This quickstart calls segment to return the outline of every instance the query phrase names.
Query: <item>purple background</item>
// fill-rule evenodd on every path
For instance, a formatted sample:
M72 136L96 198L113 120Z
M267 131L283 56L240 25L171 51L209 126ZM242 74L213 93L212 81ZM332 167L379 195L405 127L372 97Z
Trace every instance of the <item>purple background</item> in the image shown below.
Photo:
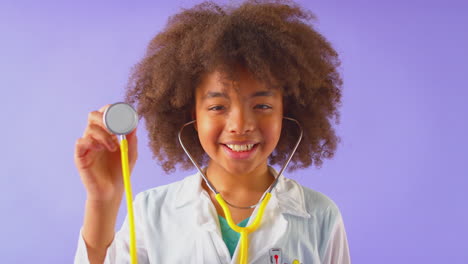
M353 263L468 263L468 208L467 137L468 133L467 114L468 4L461 1L328 1L301 1L318 16L317 28L330 40L341 55L344 80L344 93L341 123L336 129L342 140L334 160L327 160L321 170L311 168L288 175L304 185L326 194L338 204L344 218ZM0 5L0 82L4 104L0 118L3 149L1 154L0 253L2 263L72 263L84 212L85 192L73 161L74 142L83 134L88 112L99 109L103 105L121 100L130 69L143 55L148 42L166 23L168 16L199 1L171 1L167 3L152 1L125 2L73 1L2 1ZM181 179L192 172L178 172L173 175L165 175L151 157L147 143L147 136L142 122L138 133L140 156L132 177L134 193ZM122 205L117 224L119 229L127 210Z

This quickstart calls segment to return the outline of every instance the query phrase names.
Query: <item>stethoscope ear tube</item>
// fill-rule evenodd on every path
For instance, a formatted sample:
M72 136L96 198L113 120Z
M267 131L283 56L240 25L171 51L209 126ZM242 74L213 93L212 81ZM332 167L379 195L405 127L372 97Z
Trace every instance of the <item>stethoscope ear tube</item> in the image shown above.
M293 156L296 152L299 145L302 140L303 134L303 129L299 122L295 119L288 117L282 117L285 119L294 122L298 127L300 131L300 133L298 139L293 149L287 159L285 164L282 167L278 174L278 175L275 180L270 187L269 186L268 193L269 193L273 190L277 183L279 178L282 174L285 169L289 164Z
M182 138L182 132L185 127L195 123L196 121L195 119L184 124L180 129L178 133L178 139L181 146L184 151L201 175L205 181L210 190L215 194L218 194L218 192L215 188L207 178L201 168L192 156L183 143Z

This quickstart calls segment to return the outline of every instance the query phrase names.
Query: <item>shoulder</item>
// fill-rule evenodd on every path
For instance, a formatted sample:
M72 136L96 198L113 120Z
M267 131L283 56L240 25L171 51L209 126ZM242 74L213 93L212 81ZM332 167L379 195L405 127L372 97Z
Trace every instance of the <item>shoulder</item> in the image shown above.
M329 225L335 224L337 220L340 221L341 217L340 209L336 203L329 197L323 193L317 191L305 186L290 178L285 178L289 185L295 185L300 195L301 202L305 211L309 214L314 221L320 220Z
M331 198L324 194L320 192L299 184L303 192L304 198L304 202L306 209L309 213L329 213L337 217L340 212L339 208L337 205Z
M303 199L302 203L304 209L309 216L301 219L304 220L301 224L308 228L309 232L306 232L308 237L320 242L318 247L321 255L325 254L325 251L330 243L336 243L333 241L343 241L346 245L346 235L342 216L338 205L328 196L320 192L302 185L291 179L289 179L292 183L296 185Z
M309 226L313 230L310 234L315 241L320 241L317 245L318 252L322 263L350 263L349 250L345 228L340 210L336 203L328 196L320 192L301 185L304 195L305 206L311 217L309 222Z

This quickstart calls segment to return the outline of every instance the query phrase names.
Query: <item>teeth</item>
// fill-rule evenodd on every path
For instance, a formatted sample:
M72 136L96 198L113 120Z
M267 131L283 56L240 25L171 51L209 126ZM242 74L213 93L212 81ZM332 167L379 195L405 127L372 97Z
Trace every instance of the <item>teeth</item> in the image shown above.
M225 146L227 146L232 150L238 152L244 151L248 151L252 149L254 145L255 144L239 145L228 144Z

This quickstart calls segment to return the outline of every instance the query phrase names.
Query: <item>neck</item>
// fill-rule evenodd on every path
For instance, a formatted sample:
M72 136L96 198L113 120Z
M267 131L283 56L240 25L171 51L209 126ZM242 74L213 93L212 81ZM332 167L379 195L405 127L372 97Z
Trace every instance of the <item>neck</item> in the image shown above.
M267 189L274 181L274 177L270 172L266 163L259 166L251 171L244 173L234 174L217 165L212 162L210 162L206 171L206 175L208 179L214 186L224 199L239 206L248 206L256 203ZM204 187L206 187L205 183L203 182Z

